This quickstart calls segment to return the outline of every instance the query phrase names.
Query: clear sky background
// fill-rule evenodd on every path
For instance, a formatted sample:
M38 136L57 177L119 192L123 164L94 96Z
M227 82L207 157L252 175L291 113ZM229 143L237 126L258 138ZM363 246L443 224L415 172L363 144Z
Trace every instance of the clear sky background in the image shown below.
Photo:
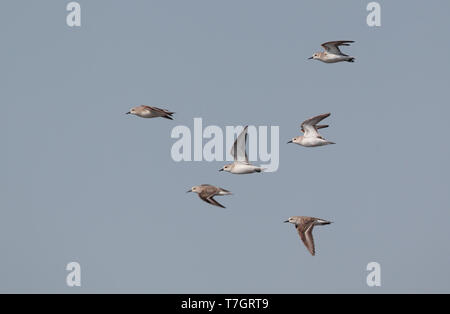
M69 28L66 24L66 1L8 1L2 1L0 13L0 73L1 131L0 292L109 292L190 293L421 292L450 292L450 186L449 107L448 94L450 83L449 1L382 1L382 27L373 29L366 25L366 1L229 0L205 1L79 1L82 7L82 28ZM193 126L193 117L202 117L204 125L280 125L280 166L278 172L241 176L217 172L224 162L174 162L170 156L172 127L179 125ZM322 134L338 145L309 149L284 143L298 134L302 120L326 112L333 112ZM310 256L292 226L281 222L293 215L317 216L336 223L314 229L317 257ZM320 49L321 42L345 39L357 41L343 51L356 57L356 62L329 65L306 59ZM205 182L231 190L235 195L217 198L227 209L210 206L185 190ZM133 104L161 105L176 112L175 120L145 119L123 115ZM82 266L82 288L67 288L65 264L76 260ZM373 261L381 263L382 287L370 289L366 284L366 265Z

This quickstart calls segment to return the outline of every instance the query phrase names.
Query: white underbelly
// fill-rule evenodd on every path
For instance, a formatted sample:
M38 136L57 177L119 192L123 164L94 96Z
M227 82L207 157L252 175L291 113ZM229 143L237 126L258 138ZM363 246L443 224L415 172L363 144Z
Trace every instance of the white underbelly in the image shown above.
M145 113L139 114L140 117L145 118L153 118L161 116L153 112L147 112L149 113Z
M349 60L351 58L348 56L339 55L331 54L327 54L325 58L322 61L326 63L333 63L345 61Z
M247 174L256 172L256 169L258 169L258 167L252 165L240 164L235 164L231 172L235 174Z
M300 144L300 145L308 147L313 147L327 145L328 143L327 141L319 138L303 138L303 139Z

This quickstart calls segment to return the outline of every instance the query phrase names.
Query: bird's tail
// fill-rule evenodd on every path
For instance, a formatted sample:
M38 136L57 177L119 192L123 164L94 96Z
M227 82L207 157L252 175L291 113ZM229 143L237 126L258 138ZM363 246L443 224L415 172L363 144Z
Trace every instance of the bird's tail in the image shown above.
M348 60L346 61L350 62L354 62L356 60L354 59L356 58L352 57Z
M167 113L163 116L161 117L171 120L173 120L173 117L171 115L174 113Z
M233 193L230 191L225 189L221 189L221 192L220 190L219 195L230 195Z

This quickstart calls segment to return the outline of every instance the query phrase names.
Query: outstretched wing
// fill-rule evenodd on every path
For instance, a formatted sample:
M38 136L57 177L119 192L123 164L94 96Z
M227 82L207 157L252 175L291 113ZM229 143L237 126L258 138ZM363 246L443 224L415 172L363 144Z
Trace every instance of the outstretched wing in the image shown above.
M218 202L212 197L208 198L205 201L215 206L222 207L220 208L224 208L226 207L222 205Z
M312 220L310 221L303 223L305 224L297 225L296 227L300 237L306 247L313 257L315 254L315 246L313 237L312 233L314 225L314 221Z
M235 162L236 161L248 163L248 157L246 151L247 136L247 132L248 126L245 126L245 127L238 137L235 141L231 149L230 153L233 157Z
M322 114L311 118L304 121L301 125L301 130L304 134L304 137L320 137L320 135L317 130L320 128L328 127L328 125L324 125L318 126L317 123L330 116L331 113L325 113L327 114Z
M199 197L204 201L215 206L221 207L222 208L226 208L218 202L213 198L218 192L218 188L217 188L213 186L210 186L204 190L200 193L199 192Z
M328 125L316 125L316 129L318 130L320 129L327 128L330 126ZM301 132L305 133L305 132L302 126L301 131Z
M332 41L324 43L321 45L328 53L340 55L344 55L339 48L339 46L350 46L350 43L352 43L355 41L350 41L344 40L346 41Z
M147 109L148 110L158 112L162 114L166 114L170 115L174 114L174 112L168 111L168 110L156 107L153 107L144 105L143 108Z

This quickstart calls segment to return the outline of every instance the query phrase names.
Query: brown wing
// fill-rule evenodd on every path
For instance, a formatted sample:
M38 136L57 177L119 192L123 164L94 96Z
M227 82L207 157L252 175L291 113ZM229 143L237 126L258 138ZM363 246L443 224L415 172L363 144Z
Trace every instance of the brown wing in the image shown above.
M202 192L198 194L201 199L206 202L215 206L221 207L222 208L226 208L218 202L213 198L216 194L218 191L218 189L216 187L212 186L205 186L205 188Z
M142 107L150 111L157 112L162 116L160 117L166 118L172 120L173 120L172 116L174 113L167 110L156 107L144 106L146 105L142 106Z
M301 130L304 134L305 137L316 137L320 136L317 130L318 129L317 124L318 123L332 114L330 113L326 113L324 114L318 115L308 119L304 121L301 125ZM328 126L320 126L320 128L323 128Z
M306 120L301 124L302 128L307 125L315 126L322 120L330 116L332 114L330 113L324 113L326 114L321 114L313 117Z
M246 145L248 136L247 134L248 126L245 126L243 130L239 135L235 141L231 149L230 153L233 157L235 162L236 161L243 162L245 163L249 163L248 158L246 151Z
M313 257L315 254L315 249L314 240L312 234L312 233L314 226L314 219L308 219L303 223L301 224L296 226L298 232L301 239L308 250L312 255Z
M212 197L208 198L205 201L213 205L223 208L225 208L225 206L224 206L218 202Z
M213 196L219 192L220 190L220 189L212 185L208 184L204 184L200 185L202 187L202 191L201 194L205 195L205 197L212 196Z
M317 130L325 128L327 128L330 126L328 125L317 125L315 126ZM305 132L302 126L301 131L304 133Z
M334 54L339 54L344 55L339 48L339 46L350 46L349 44L355 42L353 41L344 40L342 41L332 41L324 43L321 46L328 52Z
M149 107L156 111L162 112L168 114L173 114L175 113L168 110L156 107Z

